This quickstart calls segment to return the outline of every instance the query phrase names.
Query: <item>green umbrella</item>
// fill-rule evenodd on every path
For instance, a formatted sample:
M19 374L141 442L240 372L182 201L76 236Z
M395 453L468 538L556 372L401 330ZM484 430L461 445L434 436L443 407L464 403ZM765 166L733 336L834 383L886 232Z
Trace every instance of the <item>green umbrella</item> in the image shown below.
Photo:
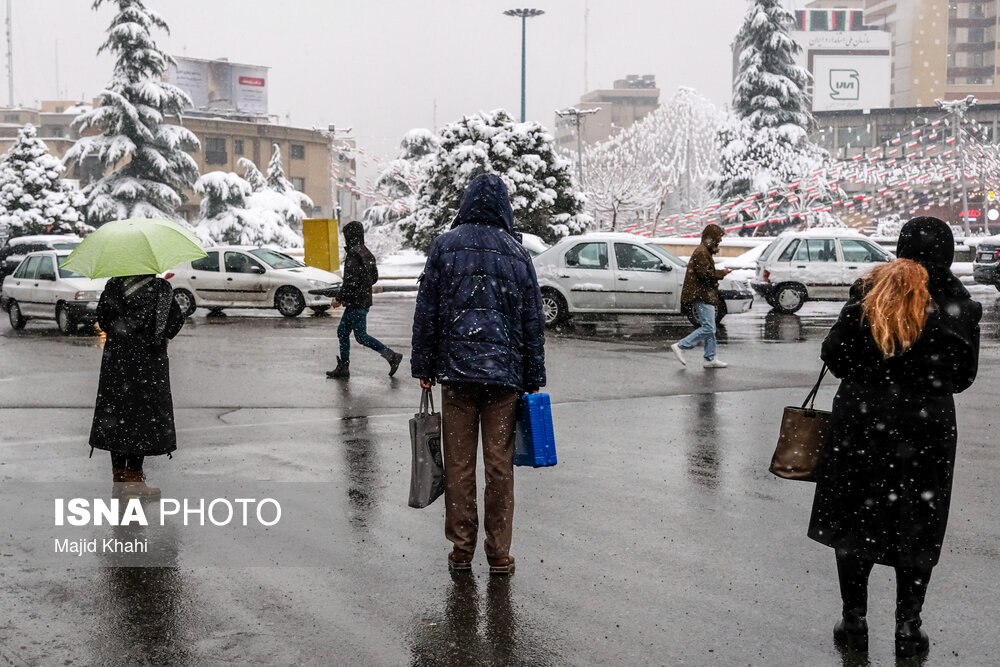
M108 222L87 236L69 255L61 267L92 278L97 278L162 273L181 263L206 256L197 236L177 223L164 219L131 218L124 220Z

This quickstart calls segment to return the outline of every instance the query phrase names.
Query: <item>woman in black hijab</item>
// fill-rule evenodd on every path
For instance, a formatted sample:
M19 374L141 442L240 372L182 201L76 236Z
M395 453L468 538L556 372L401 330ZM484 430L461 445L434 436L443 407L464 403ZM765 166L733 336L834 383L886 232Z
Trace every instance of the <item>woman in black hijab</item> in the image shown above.
M868 576L876 563L895 567L897 580L895 648L898 656L905 657L926 653L929 644L920 616L932 568L938 562L948 517L957 435L953 395L970 387L977 373L981 308L950 270L955 243L949 226L936 218L919 217L903 225L897 247L897 260L876 269L853 285L850 298L822 346L822 357L841 384L834 401L830 438L817 470L817 485L808 534L813 539L835 549L844 613L833 632L836 643L863 652L869 644L866 618Z
M98 321L106 336L90 442L90 447L110 451L115 495L122 498L159 499L160 490L146 485L143 464L145 456L169 454L176 448L176 442L167 350L168 343L182 328L184 320L167 281L153 274L110 278L104 290L97 309Z

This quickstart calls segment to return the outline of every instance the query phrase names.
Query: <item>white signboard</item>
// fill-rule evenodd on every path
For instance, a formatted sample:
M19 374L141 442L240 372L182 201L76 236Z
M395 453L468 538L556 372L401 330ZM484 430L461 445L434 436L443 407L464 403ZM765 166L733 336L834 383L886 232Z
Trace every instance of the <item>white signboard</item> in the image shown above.
M858 110L889 107L891 99L891 72L889 56L855 55L816 55L813 60L814 87L813 92L813 111Z
M176 57L176 65L169 68L166 80L186 92L192 98L194 110L211 111L222 114L233 113L244 115L268 115L267 90L267 67L237 64L218 60L206 60Z

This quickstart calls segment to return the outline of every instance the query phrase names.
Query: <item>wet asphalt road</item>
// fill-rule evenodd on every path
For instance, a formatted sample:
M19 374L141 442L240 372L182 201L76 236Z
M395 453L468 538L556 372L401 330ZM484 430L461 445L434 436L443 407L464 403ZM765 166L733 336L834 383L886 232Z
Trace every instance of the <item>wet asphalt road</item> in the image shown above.
M805 538L812 486L773 478L767 470L783 405L800 402L819 371L818 347L840 306L810 303L796 316L771 316L764 307L728 318L718 355L733 366L720 372L676 364L666 347L690 328L680 320L580 323L550 335L546 348L560 465L548 470L517 469L514 546L518 572L509 580L489 577L483 553L477 553L472 576L454 578L446 571L442 500L422 511L406 507L410 457L406 420L416 409L420 391L404 372L389 380L383 359L355 346L349 384L327 380L322 373L334 364L336 318L284 318L248 310L210 319L200 310L170 347L179 449L172 461L161 457L146 463L147 475L167 493L172 484L230 480L328 483L329 530L299 535L294 548L324 553L325 567L254 567L189 565L181 547L174 568L35 567L0 555L0 665L262 664L375 665L832 665L868 663L838 654L829 635L840 610L832 551ZM924 614L932 645L927 665L996 665L1000 654L1000 507L996 396L1000 393L1000 302L995 291L975 289L986 310L979 380L958 401L960 439L951 522L941 564L935 571ZM100 337L63 337L49 324L32 324L19 333L0 323L0 488L21 482L106 481L106 453L88 460L86 444L100 364ZM877 567L871 583L871 664L892 665L893 575ZM381 295L368 322L370 333L407 353L413 296ZM17 535L4 530L0 554L17 552ZM828 405L836 384L829 381L817 402Z

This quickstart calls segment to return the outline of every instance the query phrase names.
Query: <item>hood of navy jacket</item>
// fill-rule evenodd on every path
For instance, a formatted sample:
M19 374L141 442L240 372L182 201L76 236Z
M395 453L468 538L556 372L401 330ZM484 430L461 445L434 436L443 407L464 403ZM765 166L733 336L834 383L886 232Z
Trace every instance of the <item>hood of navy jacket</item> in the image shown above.
M364 228L361 222L357 221L351 221L344 225L342 231L347 249L350 249L355 247L364 245Z
M495 174L482 174L471 181L463 196L459 211L452 225L452 229L461 225L470 223L491 225L502 229L520 240L514 230L513 213L506 184Z

